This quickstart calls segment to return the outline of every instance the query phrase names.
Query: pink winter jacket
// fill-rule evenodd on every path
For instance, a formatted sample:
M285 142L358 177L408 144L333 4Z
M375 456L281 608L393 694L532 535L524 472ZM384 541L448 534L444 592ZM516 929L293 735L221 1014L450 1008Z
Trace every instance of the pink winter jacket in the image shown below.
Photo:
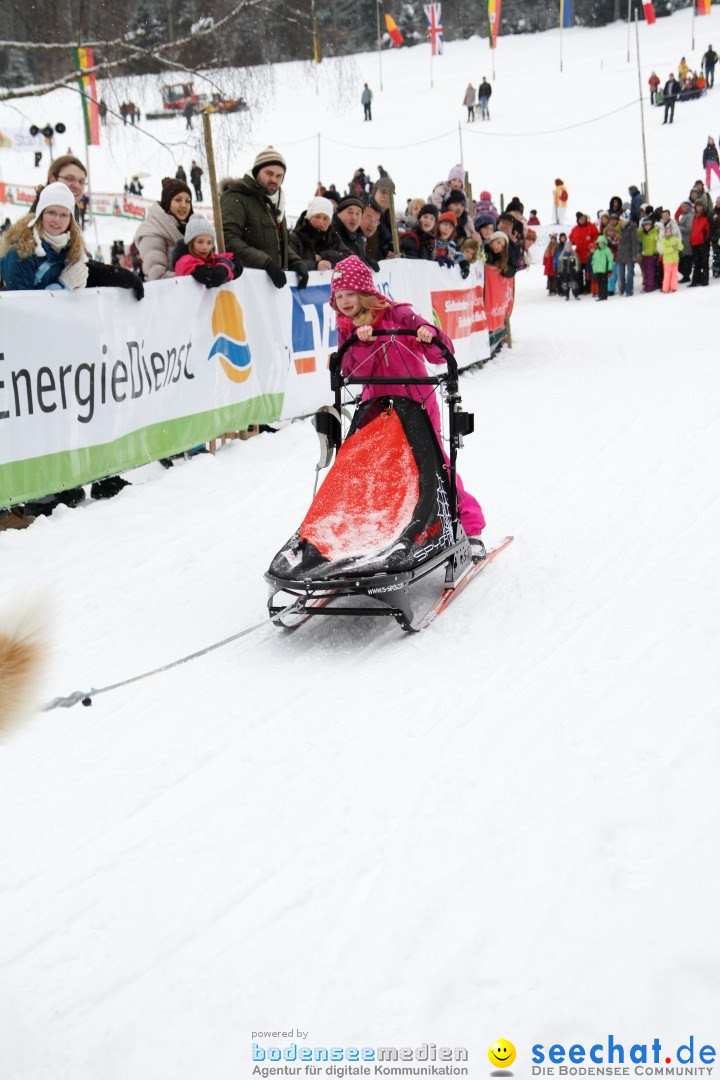
M354 343L342 358L342 374L349 375L375 377L407 376L424 377L428 375L424 359L433 364L445 364L446 360L439 348L433 344L426 345L409 336L396 339L394 343L387 338ZM439 409L434 388L429 385L409 386L389 384L365 386L362 395L363 399L385 395L408 396L424 404L431 422L439 437L441 429ZM391 303L375 325L379 330L396 328L417 330L421 326L428 326L447 348L453 351L451 339L418 314L408 303ZM338 316L338 345L343 344L355 329L350 319Z
M232 281L234 277L233 262L234 256L230 253L221 253L223 254L212 253L208 258L204 259L199 258L189 253L180 257L175 264L174 270L176 276L186 276L191 274L197 267L206 266L214 267L219 265L226 269L228 275L227 280Z

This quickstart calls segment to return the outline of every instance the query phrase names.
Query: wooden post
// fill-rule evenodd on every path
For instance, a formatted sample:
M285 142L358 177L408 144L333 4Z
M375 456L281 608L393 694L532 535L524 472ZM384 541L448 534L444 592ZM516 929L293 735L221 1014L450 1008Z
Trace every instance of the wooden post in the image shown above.
M469 179L469 175L467 171L465 171L465 189L467 197L467 210L472 220L474 217L474 210L473 208L474 204L471 183Z
M506 338L506 343L508 348L512 350L512 337L510 320L510 316L508 315L505 320Z
M393 250L395 257L400 257L400 252L399 239L394 201L395 189L394 181L391 181L392 186L389 192L389 209L391 229L392 234Z
M210 117L209 112L203 112L202 116L205 148L212 199L214 223L217 241L217 252L225 252L224 236L217 185Z
M641 64L639 44L638 19L638 13L636 8L634 15L635 15L635 29L637 60L637 65L641 122L642 143L645 179L645 199L649 200L649 181L644 118L644 99L641 74Z

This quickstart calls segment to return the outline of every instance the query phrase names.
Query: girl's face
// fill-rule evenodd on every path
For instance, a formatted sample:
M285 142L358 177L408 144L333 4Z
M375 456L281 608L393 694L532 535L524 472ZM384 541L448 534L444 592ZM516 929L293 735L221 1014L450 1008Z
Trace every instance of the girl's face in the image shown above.
M335 294L335 304L337 309L342 315L352 318L360 314L362 307L359 295L357 292L345 290L338 290Z
M439 223L438 232L439 237L443 240L447 240L451 238L454 232L454 227L448 222L444 221Z
M463 185L463 181L460 179L454 179L450 181L450 188L453 190L460 190Z
M180 192L171 200L169 205L170 213L180 221L184 221L189 217L191 209L191 200L189 195L185 192Z
M480 231L480 235L483 240L487 242L490 238L495 229L494 225L488 224L481 227Z
M49 206L43 213L41 219L42 226L51 236L59 236L66 232L70 227L71 215L69 211L63 207L59 206Z
M491 250L497 254L501 253L505 247L505 243L498 238L491 241L490 246Z
M434 231L436 220L434 214L423 214L419 219L419 223L422 230L429 233Z
M213 251L214 247L213 238L209 235L204 235L200 234L194 238L189 246L192 253L198 257L204 259L208 257Z

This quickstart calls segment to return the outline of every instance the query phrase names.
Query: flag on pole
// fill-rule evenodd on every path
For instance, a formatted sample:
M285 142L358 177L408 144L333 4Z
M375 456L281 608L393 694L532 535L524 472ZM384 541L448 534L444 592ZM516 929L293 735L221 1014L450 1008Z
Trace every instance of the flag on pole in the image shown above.
M697 15L709 15L711 12L711 0L698 0Z
M432 54L434 56L443 52L442 2L436 2L423 5L424 12L428 23L428 34L430 38Z
M488 0L488 12L489 30L490 48L495 49L499 29L502 0Z
M643 8L647 24L650 25L654 24L656 20L656 16L653 3L650 1L643 3Z
M573 19L572 0L560 0L560 24L562 28L571 28L573 25Z
M99 115L95 74L85 74L85 72L94 67L93 49L80 47L73 50L73 61L75 69L79 74L78 82L79 82L83 107L86 143L88 145L100 145L100 132Z
M385 13L384 15L387 31L391 38L393 45L400 47L404 42L403 35L397 26L393 18L389 14Z

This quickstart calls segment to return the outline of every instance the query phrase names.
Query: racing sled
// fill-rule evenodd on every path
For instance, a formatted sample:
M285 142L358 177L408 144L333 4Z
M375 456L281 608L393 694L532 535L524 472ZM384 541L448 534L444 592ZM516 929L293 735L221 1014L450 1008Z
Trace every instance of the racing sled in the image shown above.
M342 356L357 339L354 333L330 358L330 372L336 407L322 410L313 418L325 453L317 469L327 467L335 454L335 460L300 526L274 558L265 577L270 587L268 610L277 625L293 628L315 615L394 617L404 630L413 632L428 624L428 612L414 616L410 595L413 586L428 575L445 568L443 596L453 591L479 567L458 517L456 460L463 438L474 430L474 416L461 408L456 359L437 337L433 341L447 360L447 371L424 377L363 377L341 374ZM449 466L446 462L425 406L411 397L383 395L359 402L346 436L342 439L342 417L349 386L382 385L424 385L430 395L440 386L448 416ZM416 335L412 329L374 330L374 337L391 339L384 347L406 348L398 338ZM336 602L343 598L358 599L363 603Z

